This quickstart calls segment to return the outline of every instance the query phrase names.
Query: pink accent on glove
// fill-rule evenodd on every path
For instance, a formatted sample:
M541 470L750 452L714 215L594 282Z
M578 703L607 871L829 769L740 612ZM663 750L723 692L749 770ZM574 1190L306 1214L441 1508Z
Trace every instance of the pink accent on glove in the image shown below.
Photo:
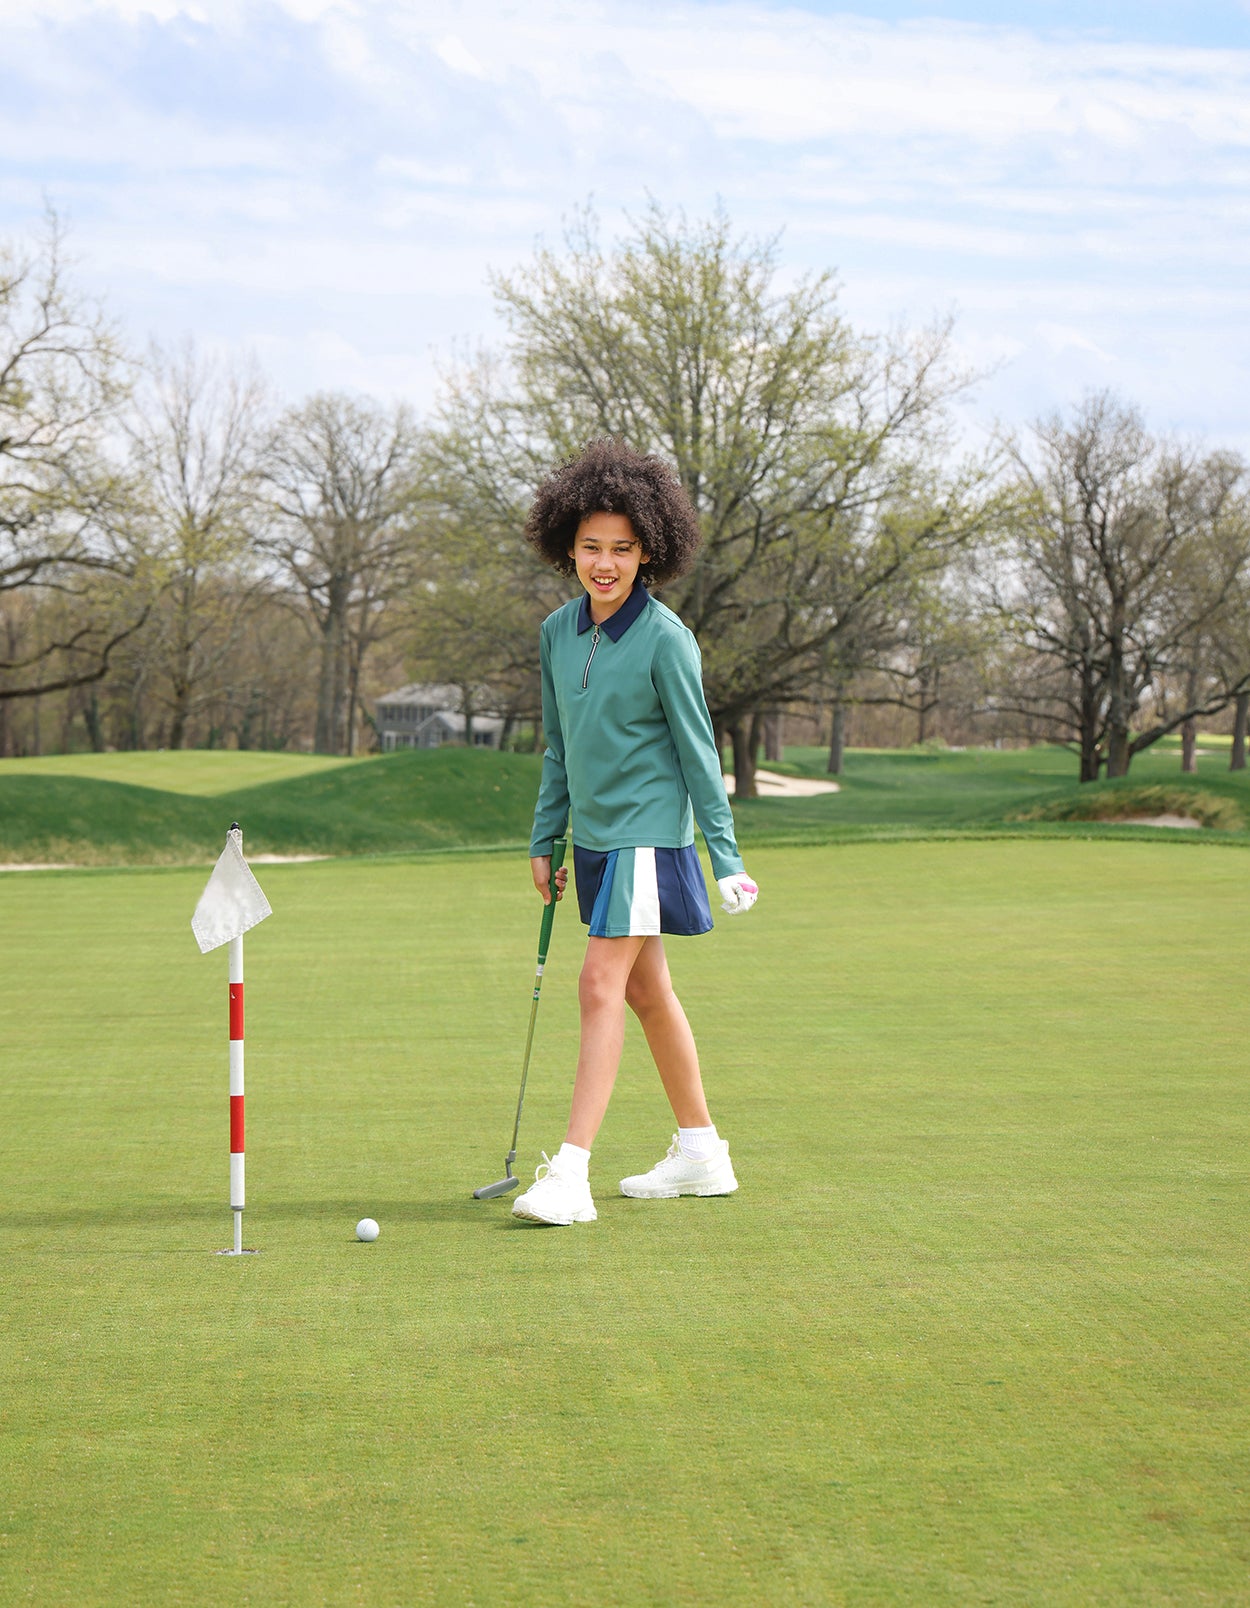
M717 879L717 885L723 897L722 910L728 913L743 913L751 908L756 901L759 891L758 885L743 872L731 876Z

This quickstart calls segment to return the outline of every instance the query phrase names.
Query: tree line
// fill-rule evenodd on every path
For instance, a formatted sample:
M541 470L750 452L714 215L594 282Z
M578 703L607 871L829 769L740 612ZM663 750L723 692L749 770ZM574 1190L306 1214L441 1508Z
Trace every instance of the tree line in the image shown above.
M457 685L466 714L499 713L514 740L540 741L536 626L568 593L519 538L532 489L551 465L597 435L613 434L672 463L698 512L706 539L696 568L663 594L701 640L709 708L747 796L760 752L775 754L779 716L804 714L828 736L830 770L840 770L848 713L883 705L908 712L921 742L955 723L980 738L1057 741L1073 749L1082 781L1126 774L1135 755L1177 729L1191 769L1197 720L1232 716L1232 764L1243 767L1250 692L1250 481L1240 456L1153 433L1133 406L1103 393L968 450L957 412L977 379L956 365L951 324L878 337L851 327L829 274L788 281L775 243L739 237L723 213L694 223L652 207L621 242L604 247L592 213L579 214L562 243L492 282L504 329L500 346L457 368L426 418L404 405L333 391L280 407L259 372L181 348L138 355L72 281L56 219L33 242L0 248L0 756L39 749L210 745L354 752L374 744L371 676L382 671Z

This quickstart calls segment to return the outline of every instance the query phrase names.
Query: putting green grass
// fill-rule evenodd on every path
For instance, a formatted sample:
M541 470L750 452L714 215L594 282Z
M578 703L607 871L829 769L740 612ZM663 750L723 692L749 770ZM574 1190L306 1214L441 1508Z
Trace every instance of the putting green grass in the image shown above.
M614 1180L662 1154L671 1120L635 1029L594 1163L600 1221L566 1230L525 1228L469 1191L499 1175L510 1132L539 914L523 858L472 856L262 868L275 916L247 939L249 1259L212 1256L232 1235L226 1192L225 959L197 954L188 926L202 870L45 873L0 881L7 1198L0 1239L0 1601L35 1604L746 1604L1233 1604L1247 1601L1250 1405L1246 1393L1250 1000L1246 988L1250 856L1197 845L1003 839L758 850L759 908L669 950L743 1187L729 1200L634 1203L613 1193ZM551 948L522 1139L523 1171L559 1142L575 1049L580 927L563 909ZM382 1223L375 1246L351 1238L361 1215Z

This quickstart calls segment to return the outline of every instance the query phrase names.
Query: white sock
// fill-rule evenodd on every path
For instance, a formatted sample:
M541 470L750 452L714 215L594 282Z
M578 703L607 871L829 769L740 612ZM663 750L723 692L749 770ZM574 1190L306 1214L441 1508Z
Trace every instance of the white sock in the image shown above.
M561 1146L554 1160L561 1170L582 1180L588 1180L588 1171L591 1151L564 1141Z
M716 1126L711 1126L687 1128L679 1127L678 1133L680 1150L689 1159L699 1161L711 1159L714 1154L719 1140Z

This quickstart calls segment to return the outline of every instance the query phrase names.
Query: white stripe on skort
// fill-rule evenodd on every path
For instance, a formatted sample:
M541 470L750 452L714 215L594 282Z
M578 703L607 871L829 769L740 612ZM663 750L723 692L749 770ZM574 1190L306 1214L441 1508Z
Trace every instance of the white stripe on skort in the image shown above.
M661 931L660 907L655 852L654 847L636 847L633 852L633 882L629 926L630 934L638 936L660 935Z

